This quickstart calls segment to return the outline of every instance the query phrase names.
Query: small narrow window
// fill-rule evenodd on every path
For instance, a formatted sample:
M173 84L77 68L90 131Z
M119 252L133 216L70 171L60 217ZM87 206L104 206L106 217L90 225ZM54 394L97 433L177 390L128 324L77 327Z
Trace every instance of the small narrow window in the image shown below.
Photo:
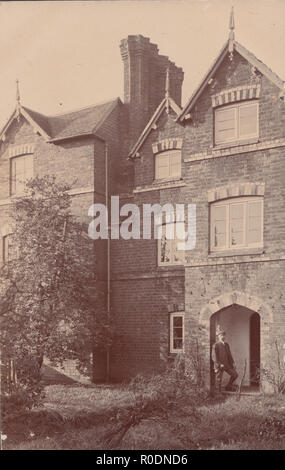
M158 264L162 266L165 265L180 265L184 264L185 260L185 251L180 249L181 242L185 242L185 223L181 221L174 222L168 222L162 224L161 229L161 238L158 239Z
M155 178L158 179L177 178L181 177L181 150L173 150L169 151L160 153L155 156Z
M17 194L20 195L24 192L27 180L33 177L33 154L27 154L29 155L24 155L12 158L10 163L11 167L10 166L11 176L11 195Z
M170 352L172 353L176 353L183 352L184 350L184 313L178 312L176 313L171 313L170 316Z
M11 258L11 234L6 234L2 239L2 259L4 264L9 262Z

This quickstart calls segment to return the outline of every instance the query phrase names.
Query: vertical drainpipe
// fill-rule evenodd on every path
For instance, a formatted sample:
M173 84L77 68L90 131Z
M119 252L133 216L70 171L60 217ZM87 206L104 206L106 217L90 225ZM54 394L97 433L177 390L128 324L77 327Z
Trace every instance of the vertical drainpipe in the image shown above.
M107 248L107 320L109 326L110 316L110 238L109 215L109 199L108 176L108 145L105 141L105 203L107 210L107 225L108 229ZM110 348L108 345L106 352L106 381L109 382L110 380Z

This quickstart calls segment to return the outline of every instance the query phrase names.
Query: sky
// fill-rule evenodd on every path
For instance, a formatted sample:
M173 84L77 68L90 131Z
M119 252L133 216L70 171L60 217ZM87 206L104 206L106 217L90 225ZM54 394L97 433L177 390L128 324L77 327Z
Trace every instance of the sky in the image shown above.
M0 2L0 128L4 125L15 107L16 97L16 78L20 81L21 104L44 114L56 114L109 100L117 96L123 100L123 67L119 48L120 40L130 34L142 34L158 45L161 54L166 55L184 70L183 103L187 100L215 59L228 37L229 14L233 4L235 15L235 38L285 80L285 0L137 0L117 1L40 1Z

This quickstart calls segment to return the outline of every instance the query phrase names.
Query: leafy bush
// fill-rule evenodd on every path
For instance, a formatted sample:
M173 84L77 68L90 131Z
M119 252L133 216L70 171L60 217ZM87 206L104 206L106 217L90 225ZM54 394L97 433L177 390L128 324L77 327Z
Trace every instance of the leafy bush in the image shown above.
M43 386L41 382L40 365L38 361L33 357L25 356L14 361L14 368L16 369L17 373L14 379L13 383L9 384L9 391L6 391L7 387L3 387L1 391L1 416L4 423L8 420L10 420L41 404L44 397Z
M25 392L21 391L17 391L10 395L1 395L1 417L4 424L8 419L12 419L16 416L25 412L26 410L31 408L33 404L29 396Z
M1 395L1 415L2 425L5 431L5 425L30 411L31 409L42 405L43 393L41 389L37 391L34 389L29 389L29 390L21 388L9 395Z

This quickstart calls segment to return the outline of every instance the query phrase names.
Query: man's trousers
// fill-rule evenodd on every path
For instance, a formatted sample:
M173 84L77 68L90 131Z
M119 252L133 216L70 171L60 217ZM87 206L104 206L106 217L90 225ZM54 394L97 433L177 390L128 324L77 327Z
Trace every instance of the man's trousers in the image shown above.
M218 389L220 392L221 390L222 379L224 371L231 376L228 383L225 388L226 390L230 390L235 380L237 379L238 375L235 369L228 366L224 366L223 368L220 367L216 373L216 377Z

